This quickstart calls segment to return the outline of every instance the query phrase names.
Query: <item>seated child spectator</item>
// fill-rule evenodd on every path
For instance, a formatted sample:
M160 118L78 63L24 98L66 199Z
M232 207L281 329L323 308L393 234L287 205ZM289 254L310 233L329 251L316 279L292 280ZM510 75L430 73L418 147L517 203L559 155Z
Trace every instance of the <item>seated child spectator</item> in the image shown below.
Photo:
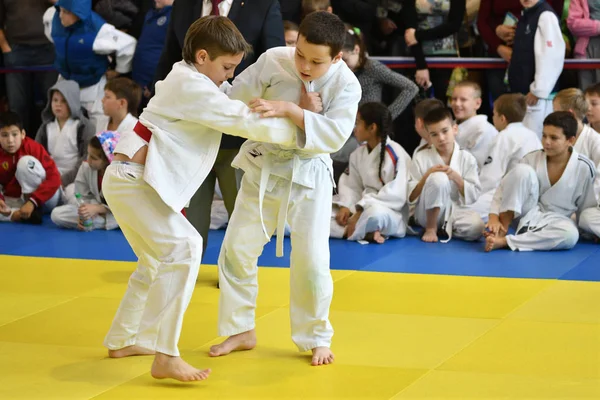
M579 239L578 228L571 215L576 214L577 220L584 210L598 205L593 190L593 183L595 176L595 167L589 159L573 150L577 131L577 121L570 112L553 112L545 118L542 142L544 148L530 153L503 178L495 193L485 234L486 238L486 251L507 247L514 251L551 250L564 250L573 248ZM508 234L509 227L514 221L518 221L515 234Z
M141 90L139 86L130 79L123 77L120 77L109 80L106 84L104 91L105 94L102 101L104 116L98 119L98 123L96 126L96 132L109 131L113 131L121 133L133 130L138 120L137 118L139 105L141 101Z
M54 162L42 145L27 137L19 117L16 113L8 112L0 114L0 221L16 221L41 224L43 213L51 211L59 203L61 196L60 186L61 186L60 174Z
M48 92L49 101L42 113L43 124L38 130L35 140L43 146L53 159L60 173L62 186L66 191L67 198L73 194L71 185L75 180L79 168L87 156L87 145L89 141L95 135L95 127L82 111L79 94L79 86L75 81L63 80L55 84Z
M339 199L334 204L331 226L331 237L344 238L351 240L367 240L382 244L387 236L404 237L406 233L409 214L407 198L408 178L411 159L404 149L389 137L393 135L391 114L386 106L380 103L366 103L359 106L354 133L359 141L365 143L351 154L349 167L341 177L339 185Z
M148 101L151 95L151 89L154 79L155 72L166 40L167 32L172 8L173 0L154 0L155 7L147 12L145 18L142 30L138 41L133 60L132 71L132 78L142 89L143 94L142 109Z
M55 208L51 214L51 218L54 223L62 228L85 230L82 221L90 218L94 223L87 230L98 229L115 230L118 225L107 204L102 193L102 180L106 169L113 159L113 152L120 137L118 132L105 131L97 134L89 141L87 152L88 156L87 161L80 166L75 183L75 193L79 194L85 202L83 206L78 206L74 198L68 199L69 203Z
M413 153L413 158L417 151L431 144L430 138L424 123L424 119L427 114L431 111L436 108L445 108L445 106L440 100L435 98L421 100L417 103L414 110L415 124L415 129L421 138L421 140L418 146Z
M527 110L525 96L519 93L502 95L494 102L493 119L495 127L499 132L492 143L490 151L479 174L482 192L477 201L468 208L478 212L483 220L487 221L495 191L504 175L517 165L525 155L531 152L543 148L536 133L524 126L522 122Z
M81 103L88 111L89 118L95 123L97 118L102 115L101 101L106 80L106 76L111 60L108 56L116 52L116 73L125 74L130 72L136 45L136 40L128 34L118 30L112 25L107 23L96 13L92 9L92 0L58 0L53 7L49 8L43 17L46 36L55 45L56 53L55 66L60 75L59 79L75 80L79 85Z
M553 107L554 111L567 111L571 113L577 121L577 132L575 140L574 150L590 159L596 167L600 162L600 134L587 124L583 123L589 108L588 104L582 91L576 88L571 88L562 90L557 94L553 101Z
M296 23L289 21L283 21L284 27L284 34L285 42L286 46L291 47L295 47L298 37L299 31L299 27Z
M459 147L455 140L458 128L447 108L435 108L424 117L424 124L429 134L432 145L421 148L415 155L412 162L408 190L410 203L416 204L415 215L416 222L426 229L421 239L426 242L438 242L438 236L442 236L442 242L447 242L454 236L466 240L477 240L482 234L484 226L483 222L477 213L463 207L474 203L479 195L481 190L478 174L477 163L473 155Z
M486 115L477 115L477 112L481 106L482 102L482 94L481 87L477 83L469 81L463 81L455 85L452 93L451 104L454 115L458 123L458 134L456 141L462 149L467 150L476 158L479 169L482 167L487 157L493 142L498 132L494 126L489 123Z
M589 124L596 132L600 132L600 82L589 87L585 91L585 97L589 107L588 111L586 115Z

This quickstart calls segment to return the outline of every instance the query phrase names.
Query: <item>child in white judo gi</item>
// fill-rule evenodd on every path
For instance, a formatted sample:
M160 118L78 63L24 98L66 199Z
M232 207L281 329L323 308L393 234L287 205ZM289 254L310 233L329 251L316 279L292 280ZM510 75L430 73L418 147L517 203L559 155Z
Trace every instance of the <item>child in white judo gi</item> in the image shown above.
M493 117L494 125L499 132L492 143L489 153L479 174L482 191L476 202L467 207L478 212L483 220L487 222L494 193L504 175L520 162L525 155L531 152L543 148L536 133L524 126L522 122L527 110L527 106L524 94L502 94L494 103Z
M417 103L414 109L415 125L415 130L421 138L421 140L419 144L413 153L413 157L420 149L428 146L431 144L429 135L426 128L423 120L427 114L431 111L436 108L445 108L445 105L438 99L433 98L422 100Z
M118 228L118 224L107 205L102 192L102 181L106 169L113 159L113 152L120 137L118 132L105 131L97 133L89 142L87 150L87 162L83 162L78 171L74 185L74 194L80 194L86 204L78 205L74 197L66 200L70 203L55 208L51 214L52 221L58 226L69 229L88 230L100 229L109 230ZM86 220L91 220L93 225L86 227L82 224Z
M600 82L589 87L585 91L585 98L588 104L588 111L586 115L589 124L596 132L600 132Z
M463 81L455 85L452 93L451 102L451 106L458 125L458 133L456 141L460 148L468 151L476 158L479 169L482 167L487 157L498 131L493 125L489 123L486 115L477 115L477 112L481 106L482 102L482 94L481 87L475 82L467 81Z
M411 158L401 146L388 137L393 134L392 117L388 108L380 103L373 102L361 104L358 111L354 133L358 141L365 143L350 155L349 166L341 177L338 188L339 195L334 204L331 225L331 237L353 240L366 240L378 243L384 243L386 236L405 237L409 214L407 198L408 180Z
M577 120L568 112L553 112L544 121L543 150L537 150L529 154L503 178L494 196L486 233L486 251L509 247L512 251L555 250L572 249L579 239L577 224L571 218L575 213L578 220L582 211L597 204L593 191L595 168L588 158L576 152L573 148L577 131ZM507 235L509 227L514 220L518 220L515 234Z
M283 236L286 220L290 225L292 249L290 265L291 302L290 309L292 339L301 351L313 351L312 365L330 364L334 359L330 348L333 331L329 319L329 308L333 292L333 285L329 267L329 238L333 185L331 153L340 149L352 133L361 92L360 84L354 74L341 59L346 30L343 22L335 15L325 12L313 12L302 21L296 48L282 47L269 50L234 80L231 96L247 102L256 97L267 99L251 103L264 116L288 116L299 128L293 127L307 139L301 146L276 146L246 141L232 165L245 171L241 187L219 256L219 279L221 290L219 317L219 335L230 337L222 343L211 348L210 356L221 356L237 349L249 349L255 346L255 312L257 292L257 259L277 228L277 256L283 256ZM321 105L321 113L303 111L296 104L304 96Z
M553 101L553 107L554 111L570 111L577 121L577 131L575 144L573 145L574 150L590 159L596 165L600 164L600 134L589 125L584 123L584 119L588 113L589 107L584 94L579 88L570 88L559 91Z
M455 140L458 128L447 108L435 108L425 116L424 123L433 144L422 148L414 155L411 167L408 192L410 203L416 204L415 215L416 222L426 229L421 239L426 242L437 242L440 234L443 242L447 242L454 236L466 240L476 240L481 236L484 225L478 214L463 207L473 203L479 195L481 191L476 160L473 155L459 147Z
M234 24L227 17L208 16L195 21L189 29L184 40L183 60L175 64L165 80L156 84L156 94L145 109L133 131L123 132L115 151L114 161L107 167L103 182L103 192L109 206L130 245L138 257L137 269L131 276L127 290L105 340L110 356L115 358L143 354L155 354L152 377L192 381L205 379L210 371L196 369L182 360L177 346L182 327L183 317L194 290L202 253L202 238L181 212L210 171L216 158L222 133L291 146L296 144L296 128L290 120L278 118L262 119L241 102L230 99L218 88L227 81L250 48Z
M536 132L541 139L544 118L552 111L552 94L558 91L558 81L563 68L565 53L565 44L560 27L559 20L552 7L545 0L519 0L524 8L516 28L513 46L513 51L508 71L508 82L511 92L521 93L525 95L528 108L526 116L523 122L526 127Z

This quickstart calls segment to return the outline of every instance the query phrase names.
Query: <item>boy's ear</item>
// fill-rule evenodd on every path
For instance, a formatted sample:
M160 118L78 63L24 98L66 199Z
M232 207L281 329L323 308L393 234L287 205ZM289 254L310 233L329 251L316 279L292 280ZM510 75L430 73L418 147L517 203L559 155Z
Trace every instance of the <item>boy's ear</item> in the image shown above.
M128 107L128 103L126 99L122 98L117 100L119 101L119 103L122 107L126 108Z
M480 97L476 99L476 110L479 110L482 104L482 98Z
M334 64L338 62L342 59L343 53L341 51L332 59L332 63L334 63Z
M26 137L26 133L25 129L21 129L21 134L22 138L25 138Z
M206 50L202 49L201 49L197 51L195 55L195 62L200 65L204 65L208 59L209 56Z

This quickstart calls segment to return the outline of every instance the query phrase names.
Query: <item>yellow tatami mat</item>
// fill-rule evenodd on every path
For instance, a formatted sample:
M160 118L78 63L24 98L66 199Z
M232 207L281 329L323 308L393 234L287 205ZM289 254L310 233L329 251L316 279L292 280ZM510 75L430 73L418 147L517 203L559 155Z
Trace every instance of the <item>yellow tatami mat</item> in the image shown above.
M180 344L184 359L196 366L214 370L208 381L192 384L153 380L149 373L152 357L108 360L102 343L135 263L0 256L0 399L127 399L500 399L600 399L600 283L547 280L490 278L347 271L332 271L336 288L330 316L336 332L334 338L335 365L311 368L309 353L299 354L289 338L289 269L261 268L257 320L258 347L254 350L215 359L207 356L208 347L220 340L216 335L218 296L216 267L204 265L186 318Z

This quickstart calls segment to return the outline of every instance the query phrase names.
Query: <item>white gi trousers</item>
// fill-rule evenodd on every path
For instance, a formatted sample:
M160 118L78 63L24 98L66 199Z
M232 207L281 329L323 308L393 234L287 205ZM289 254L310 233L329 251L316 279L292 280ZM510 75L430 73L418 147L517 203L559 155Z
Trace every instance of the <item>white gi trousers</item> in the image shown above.
M329 309L333 294L333 283L330 271L329 234L332 197L332 182L329 170L322 162L316 161L315 176L313 189L293 183L287 211L287 220L290 226L292 247L290 263L290 313L292 340L302 352L321 346L330 347L333 331L329 318ZM263 231L259 211L259 184L244 173L240 191L236 199L235 208L229 223L219 257L220 302L218 331L220 336L230 336L254 329L256 301L258 292L257 271L257 262L268 239ZM267 233L270 237L276 229L281 203L288 199L290 181L270 175L263 201L263 219Z
M366 207L359 218L356 224L354 234L347 238L354 241L363 240L366 235L373 232L378 231L384 236L389 237L396 237L401 238L406 235L407 225L407 221L404 221L402 214L381 205L373 204ZM334 206L331 220L330 233L330 237L337 238L343 238L345 227L339 225L335 218L340 207Z
M78 213L79 207L78 205L71 204L67 204L55 208L51 214L51 218L54 224L60 227L68 229L77 229L80 217ZM111 230L119 227L110 211L108 213L94 217L93 222L93 229ZM96 200L87 202L90 204L99 204Z
M442 172L433 172L427 179L418 200L415 210L415 219L420 226L426 227L427 216L426 211L437 207L440 208L438 219L438 229L443 228L444 223L451 223L452 230L451 231L453 237L469 241L473 241L477 240L482 236L484 228L484 224L477 212L465 208L452 203L451 194L452 184L446 173Z
M519 220L515 235L506 235L507 243L511 250L516 251L549 250L561 250L573 248L579 239L578 229L574 221L570 218L555 212L543 212L538 205L539 197L539 184L537 174L531 166L523 164L517 164L504 178L501 204L499 212L513 211L515 220Z
M600 238L600 207L592 207L584 210L581 214L579 222L580 228L587 233L591 233Z
M543 99L539 99L536 105L532 106L527 106L527 111L523 121L523 125L536 133L541 141L543 130L543 121L549 114L553 112L553 107L552 100Z
M116 350L133 344L172 356L179 356L178 343L182 327L184 313L190 301L194 289L202 255L202 238L182 213L174 211L162 200L156 191L143 180L144 166L133 163L114 162L107 168L103 181L103 194L126 238L138 258L137 268L130 277L128 286L104 343L107 348Z

